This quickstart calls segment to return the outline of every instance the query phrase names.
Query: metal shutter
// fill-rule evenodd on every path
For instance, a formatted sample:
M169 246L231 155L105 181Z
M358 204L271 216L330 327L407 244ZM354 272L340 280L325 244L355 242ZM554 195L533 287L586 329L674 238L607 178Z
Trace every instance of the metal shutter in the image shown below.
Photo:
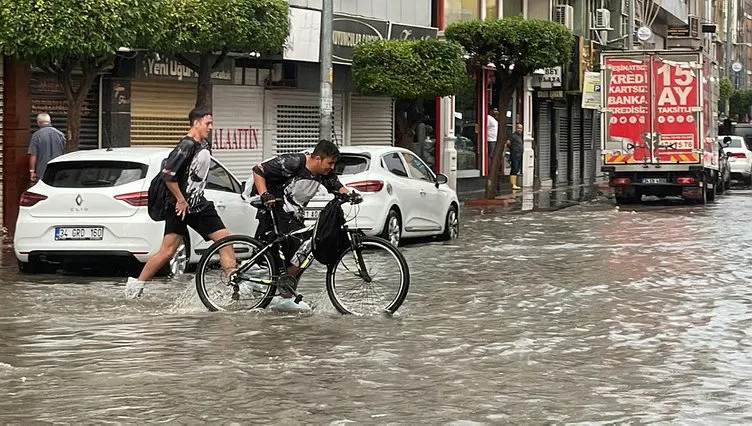
M3 193L3 184L4 180L3 171L3 155L4 151L3 136L3 124L4 118L3 114L4 106L4 96L3 98L4 88L3 57L0 53L0 199L2 201ZM2 226L3 217L3 203L0 201L0 226Z
M63 87L55 76L34 71L31 76L31 103L30 128L32 132L38 129L36 118L39 113L48 113L51 117L52 125L67 136L67 120L68 106ZM99 147L99 79L96 79L89 91L82 106L79 143L79 149L95 149Z
M582 153L582 138L583 134L582 121L582 110L578 98L575 98L571 106L571 111L570 115L572 124L571 129L571 138L572 142L571 145L572 153L571 157L572 161L570 175L572 183L579 183L581 179Z
M557 171L556 182L559 186L568 184L568 166L569 144L569 122L566 107L560 107L555 109L556 113L557 132L556 136L557 154Z
M551 180L551 147L552 143L551 132L551 115L549 109L549 103L546 101L539 101L538 129L537 142L538 151L536 154L538 165L538 170L540 181L546 181Z
M602 165L601 148L601 113L598 111L593 111L593 134L594 142L593 146L594 156L593 164L594 164L593 176L596 177L601 174L600 170Z
M264 158L285 153L291 153L313 148L319 140L319 92L309 92L297 90L276 90L265 92L265 121ZM333 98L334 126L333 124L334 139L338 145L342 145L345 139L343 113L343 97L341 93L334 93Z
M131 85L131 146L140 145L174 147L179 140L189 130L188 115L191 109L195 106L197 89L195 83L168 82L141 80L132 80Z
M394 140L394 103L391 98L375 97L352 96L351 101L351 116L350 141L350 145L392 145Z
M584 156L583 163L584 183L592 183L594 178L595 158L593 127L593 110L589 109L584 110L584 114L583 144Z
M250 176L252 167L260 163L263 159L263 121L264 89L260 87L231 85L213 85L213 120L214 118L212 145L212 153L220 161L241 181L247 180Z

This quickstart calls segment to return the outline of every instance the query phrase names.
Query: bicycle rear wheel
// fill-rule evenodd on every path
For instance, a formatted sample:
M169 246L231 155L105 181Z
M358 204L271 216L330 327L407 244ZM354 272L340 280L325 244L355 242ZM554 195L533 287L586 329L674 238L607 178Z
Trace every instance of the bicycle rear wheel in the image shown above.
M225 310L230 311L240 311L267 307L276 291L274 283L275 262L272 255L268 251L258 255L264 247L262 243L250 237L238 235L231 235L220 240L211 245L199 262L196 273L196 287L199 297L204 305L211 311ZM220 249L231 245L235 253L237 268L229 274L223 269L220 263Z
M327 292L332 303L339 312L345 314L366 315L384 312L393 313L401 306L408 292L410 280L409 268L401 252L387 241L380 238L362 236L356 249L348 248L340 257L337 263L328 269L326 281ZM361 255L366 274L362 274L358 256Z

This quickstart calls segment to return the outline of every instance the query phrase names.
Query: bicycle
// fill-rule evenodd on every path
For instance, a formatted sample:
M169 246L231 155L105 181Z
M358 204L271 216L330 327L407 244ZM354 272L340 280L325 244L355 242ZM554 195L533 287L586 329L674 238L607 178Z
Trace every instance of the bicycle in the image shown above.
M263 309L267 307L280 288L294 295L296 304L304 297L294 290L295 278L287 273L282 244L293 237L303 242L306 235L312 233L317 223L289 233L280 233L274 209L267 207L257 195L251 201L251 205L271 215L274 234L268 243L243 235L231 235L213 243L202 256L196 271L196 285L199 298L210 311ZM408 292L410 280L408 264L400 251L389 242L381 238L366 236L358 229L351 229L346 223L342 228L350 245L339 255L337 263L328 266L326 276L326 290L331 303L342 314L366 315L380 312L393 313L401 306ZM222 269L219 260L219 250L228 245L233 246L237 261L237 268L229 274ZM340 208L346 202L358 204L363 199L346 194L334 194ZM313 263L313 254L311 250L300 264L299 278ZM379 285L383 277L386 284ZM302 244L311 243L311 238Z

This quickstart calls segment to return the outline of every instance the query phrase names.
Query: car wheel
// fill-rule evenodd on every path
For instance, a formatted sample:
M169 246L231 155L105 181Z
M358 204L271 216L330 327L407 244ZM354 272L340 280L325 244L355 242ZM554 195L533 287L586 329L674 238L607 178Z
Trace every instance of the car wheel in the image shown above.
M24 262L18 261L18 267L20 272L28 274L33 274L37 272L36 267L35 269L35 264L31 262Z
M395 209L391 209L388 214L385 223L384 228L380 236L388 241L396 247L399 246L400 241L401 237L401 220L399 215Z
M745 186L749 186L752 185L752 175L749 176L745 177L744 176L743 181Z
M459 220L456 207L453 205L451 205L447 213L444 232L441 239L450 241L458 238L459 234Z

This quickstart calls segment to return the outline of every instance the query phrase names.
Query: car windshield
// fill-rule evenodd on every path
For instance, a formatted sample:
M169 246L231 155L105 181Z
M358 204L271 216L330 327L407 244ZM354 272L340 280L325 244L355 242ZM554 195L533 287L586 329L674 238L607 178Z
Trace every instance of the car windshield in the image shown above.
M340 157L335 167L335 173L338 175L350 175L364 172L368 169L369 163L369 158L362 156L342 154Z
M127 184L142 179L146 176L148 166L142 163L121 161L74 161L49 163L42 180L45 184L55 187L76 188L99 187L112 187Z
M719 138L719 142L723 143L725 147L736 148L741 148L743 147L742 143L742 139L738 138L731 138L731 139L728 145L727 146L725 141L721 138Z

